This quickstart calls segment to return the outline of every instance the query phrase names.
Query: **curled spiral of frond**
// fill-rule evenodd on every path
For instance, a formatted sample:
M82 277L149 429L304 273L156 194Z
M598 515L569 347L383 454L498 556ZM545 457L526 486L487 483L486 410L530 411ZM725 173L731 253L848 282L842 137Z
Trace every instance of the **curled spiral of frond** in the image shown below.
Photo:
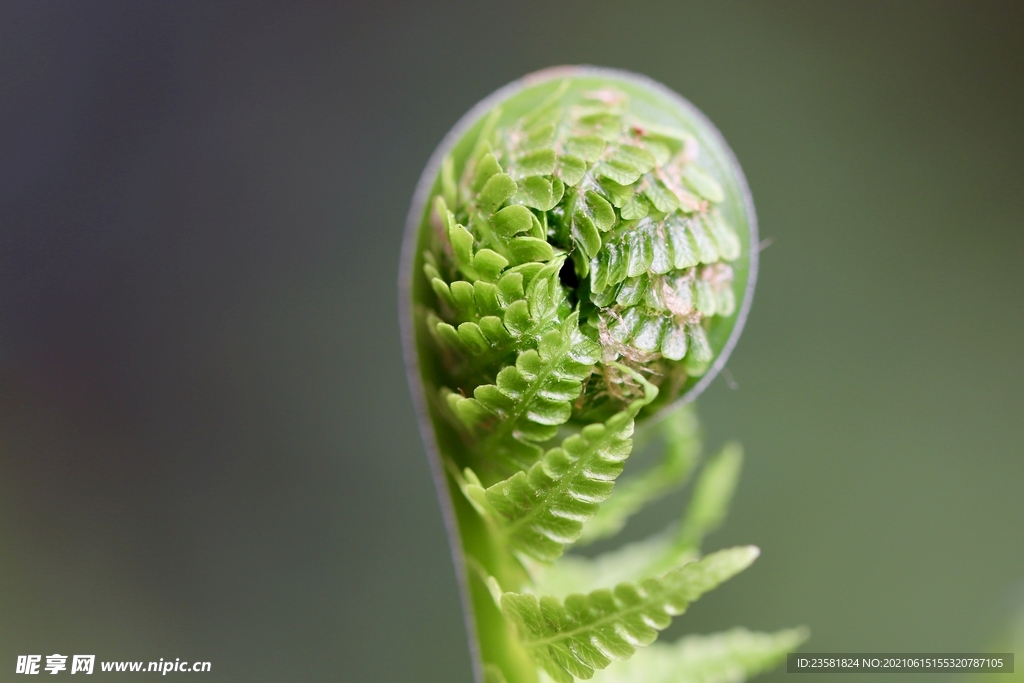
M643 117L625 92L614 87L575 87L567 80L553 86L543 100L517 116L497 107L478 125L470 150L446 156L426 220L433 237L423 255L423 273L436 297L427 325L446 363L445 401L469 431L487 437L499 460L528 467L542 454L541 444L554 437L560 424L605 419L645 393L636 375L662 390L660 405L671 401L707 370L717 351L709 337L717 328L731 325L738 305L733 265L745 257L741 235L722 209L731 177L715 164L696 132ZM562 369L551 374L540 370L546 352Z
M574 545L612 536L645 504L684 485L698 469L700 445L693 414L686 408L669 413L649 432L667 448L663 462L617 485L644 419L704 383L731 348L748 302L755 269L753 214L740 169L710 123L679 98L642 79L613 72L576 70L561 78L543 77L498 95L455 132L432 169L413 223L409 290L418 398L422 399L448 512L457 524L480 655L479 679L494 683L570 682L616 671L615 665L649 644L694 599L748 566L758 554L752 546L701 556L701 541L723 521L743 456L732 443L699 470L690 504L677 529L590 559L566 553ZM640 671L727 666L734 681L767 667L804 636L796 631L773 635L732 632L674 649L652 649Z

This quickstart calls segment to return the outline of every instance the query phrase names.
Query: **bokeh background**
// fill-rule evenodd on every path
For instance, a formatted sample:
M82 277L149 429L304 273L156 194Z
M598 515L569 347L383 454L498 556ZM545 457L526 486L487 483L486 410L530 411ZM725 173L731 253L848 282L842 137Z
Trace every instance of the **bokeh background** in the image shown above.
M753 314L727 370L699 401L710 446L738 437L749 455L733 513L710 547L755 542L765 550L755 567L697 604L672 632L810 625L809 651L979 651L999 639L1024 577L1024 6L1019 2L856 2L140 3L6 2L0 11L0 680L12 680L16 654L93 653L104 660L211 660L210 681L471 681L452 564L405 382L398 338L396 276L403 221L417 176L444 132L476 101L526 72L556 64L591 63L642 72L681 92L717 123L746 169L767 238ZM657 528L683 507L677 496L635 521L631 536Z

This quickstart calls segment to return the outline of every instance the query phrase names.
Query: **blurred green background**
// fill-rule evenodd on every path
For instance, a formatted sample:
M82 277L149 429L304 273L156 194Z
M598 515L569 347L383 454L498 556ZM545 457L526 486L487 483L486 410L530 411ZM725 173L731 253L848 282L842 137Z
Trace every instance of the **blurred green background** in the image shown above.
M470 681L470 671L451 560L400 362L395 283L403 221L417 176L445 132L474 102L524 73L554 64L590 63L643 72L687 96L719 126L749 175L767 247L752 316L728 367L735 387L720 377L698 402L711 446L739 437L748 460L732 516L709 547L756 542L765 553L751 570L700 602L671 632L810 625L809 651L979 651L998 639L1024 577L1024 9L1020 2L809 2L619 2L379 3L4 3L0 17L0 680L12 680L17 654L95 653L100 660L209 659L208 681ZM628 528L633 537L660 526L684 504L678 497L659 505Z

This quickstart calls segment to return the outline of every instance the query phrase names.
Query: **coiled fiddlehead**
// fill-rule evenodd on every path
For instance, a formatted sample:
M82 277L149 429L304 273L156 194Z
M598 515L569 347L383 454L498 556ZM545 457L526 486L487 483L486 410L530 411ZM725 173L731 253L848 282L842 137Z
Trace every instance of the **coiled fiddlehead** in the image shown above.
M738 472L739 452L733 447L705 466L681 531L592 560L562 555L570 545L616 532L643 503L685 482L697 461L692 413L666 407L700 391L725 361L749 307L756 268L754 213L741 171L715 129L692 106L662 87L632 75L591 68L544 71L497 93L468 114L446 140L423 176L410 218L402 275L407 359L463 585L478 667L488 681L584 680L649 644L688 603L750 564L757 549L736 548L700 557L700 538L720 521ZM721 635L715 648L733 654L719 662L752 674L803 638L797 631L761 636L740 631ZM663 465L615 487L632 447L636 421L660 431L668 452ZM694 654L647 649L647 657L682 661ZM642 657L620 675L644 668Z

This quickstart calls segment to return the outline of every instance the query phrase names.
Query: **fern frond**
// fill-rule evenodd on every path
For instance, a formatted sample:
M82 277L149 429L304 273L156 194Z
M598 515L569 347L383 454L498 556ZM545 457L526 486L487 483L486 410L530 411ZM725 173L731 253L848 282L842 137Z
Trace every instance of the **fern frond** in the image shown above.
M583 382L591 373L594 365L600 358L600 347L579 331L578 314L572 313L560 328L547 333L540 338L537 350L529 349L519 354L514 365L505 367L498 373L495 383L476 387L473 398L463 398L454 394L447 396L451 409L467 425L485 430L488 434L482 439L483 451L525 469L533 464L540 452L540 447L536 445L555 437L558 426L567 422L571 414L571 402L579 396Z
M742 460L742 452L736 444L729 444L717 455L707 462L694 486L693 494L681 523L645 540L623 546L595 557L565 556L549 568L538 573L536 581L539 591L559 595L574 590L591 590L615 585L623 580L655 577L699 557L703 538L720 525L724 518L739 476Z
M565 290L558 277L563 258L557 257L547 264L531 263L506 269L494 283L479 280L471 284L466 281L454 281L450 286L438 276L433 278L432 285L451 323L430 312L426 323L440 350L446 356L448 372L463 396L448 389L443 392L444 397L467 427L486 427L487 416L475 403L459 406L459 399L478 388L496 383L499 370L515 365L517 352L539 352L542 339L559 329L569 337L570 355L589 368L599 357L596 344L566 324L570 311ZM529 446L522 454L526 463L536 459ZM512 452L524 450L515 444L509 444ZM436 269L427 264L427 273L436 273ZM521 362L528 363L533 359L528 355Z
M558 278L564 262L564 257L558 256L542 267L532 264L518 267L524 278L520 286L512 277L507 284L504 277L499 283L499 294L503 294L502 284L511 292L503 297L506 303L504 322L509 332L524 346L535 348L543 335L567 319L570 309L567 293ZM521 297L519 293L521 286L526 286Z
M689 366L696 374L712 355L701 321L716 315L728 317L735 309L731 269L719 267L739 257L742 244L716 205L725 199L720 183L696 163L700 148L692 135L624 115L624 99L610 90L561 113L547 110L539 119L527 118L497 137L489 168L501 168L498 156L520 184L530 183L513 199L542 211L561 203L562 208L554 227L555 242L572 250L578 273L589 276L591 297L598 307L608 309L601 314L604 328L615 328L612 337L625 357L659 354L670 360L681 360L690 355Z
M514 551L543 562L551 562L559 557L567 544L574 542L581 532L584 522L597 512L599 504L608 497L632 447L633 420L640 409L656 397L658 389L638 376L645 388L645 396L602 424L592 424L564 440L560 446L550 450L526 472L518 472L511 477L484 490L473 491L471 495L490 515L496 531L503 536Z
M501 208L519 193L520 188L512 176L504 172L500 164L491 153L486 153L476 167L476 175L471 188L476 191L467 208L469 218L469 232L486 248L492 250L513 265L534 262L547 262L555 256L555 251L547 241L539 219L523 204L510 204Z
M809 637L807 631L801 628L784 630L773 633L758 633L739 628L712 635L687 636L671 644L657 643L639 652L628 661L614 663L606 669L595 673L593 683L742 683L757 674L770 670L786 660L786 654L793 651Z
M516 593L504 593L501 602L502 610L515 625L522 644L544 670L559 683L572 683L574 677L588 679L615 660L629 659L639 647L650 645L657 637L657 632L669 626L672 617L682 614L694 600L749 566L758 555L757 547L747 546L720 551L668 573L659 579L647 579L636 584L623 583L610 590L598 590L586 595L571 595L563 602L555 598Z
M631 516L648 504L686 483L699 460L700 442L697 433L697 422L691 406L681 406L664 418L658 430L664 441L664 456L660 463L640 474L624 479L618 483L613 495L602 505L596 516L587 522L577 543L581 545L614 535L620 531Z
M695 483L693 493L680 526L660 555L644 569L641 575L654 576L669 570L688 558L700 554L701 541L723 522L737 484L742 463L742 450L738 444L731 443L726 445L719 454L707 462Z
M739 443L730 443L725 445L718 455L711 459L703 468L695 486L680 532L677 542L680 547L698 550L705 536L719 527L724 520L737 484L742 466L743 452Z
M665 566L677 567L699 559L699 552L677 552L675 542L679 525L675 525L639 541L628 543L592 558L576 554L565 554L549 566L531 567L535 593L563 597L573 593L588 592L604 588L611 588L625 581L636 581L656 575L654 569Z
M658 465L616 484L633 446L634 423L698 389L716 354L728 353L743 321L737 295L750 292L756 268L756 226L742 173L712 126L682 101L641 79L598 70L531 79L448 139L438 167L420 184L403 274L411 304L405 328L408 354L424 392L419 406L431 421L437 467L447 475L445 509L457 523L481 668L486 683L537 683L551 675L561 682L584 678L651 641L688 603L752 562L757 549L737 548L699 559L701 539L721 521L739 469L739 451L728 451L703 467L683 523L661 535L590 560L563 555L572 543L611 536L646 503L684 484L695 470L699 450L692 413L682 410L659 427L667 450Z
M457 222L453 213L442 196L437 196L434 201L432 219L438 227L438 231L447 237L454 268L471 283L481 280L492 283L509 264L508 259L493 250L476 246L476 239L465 227Z

